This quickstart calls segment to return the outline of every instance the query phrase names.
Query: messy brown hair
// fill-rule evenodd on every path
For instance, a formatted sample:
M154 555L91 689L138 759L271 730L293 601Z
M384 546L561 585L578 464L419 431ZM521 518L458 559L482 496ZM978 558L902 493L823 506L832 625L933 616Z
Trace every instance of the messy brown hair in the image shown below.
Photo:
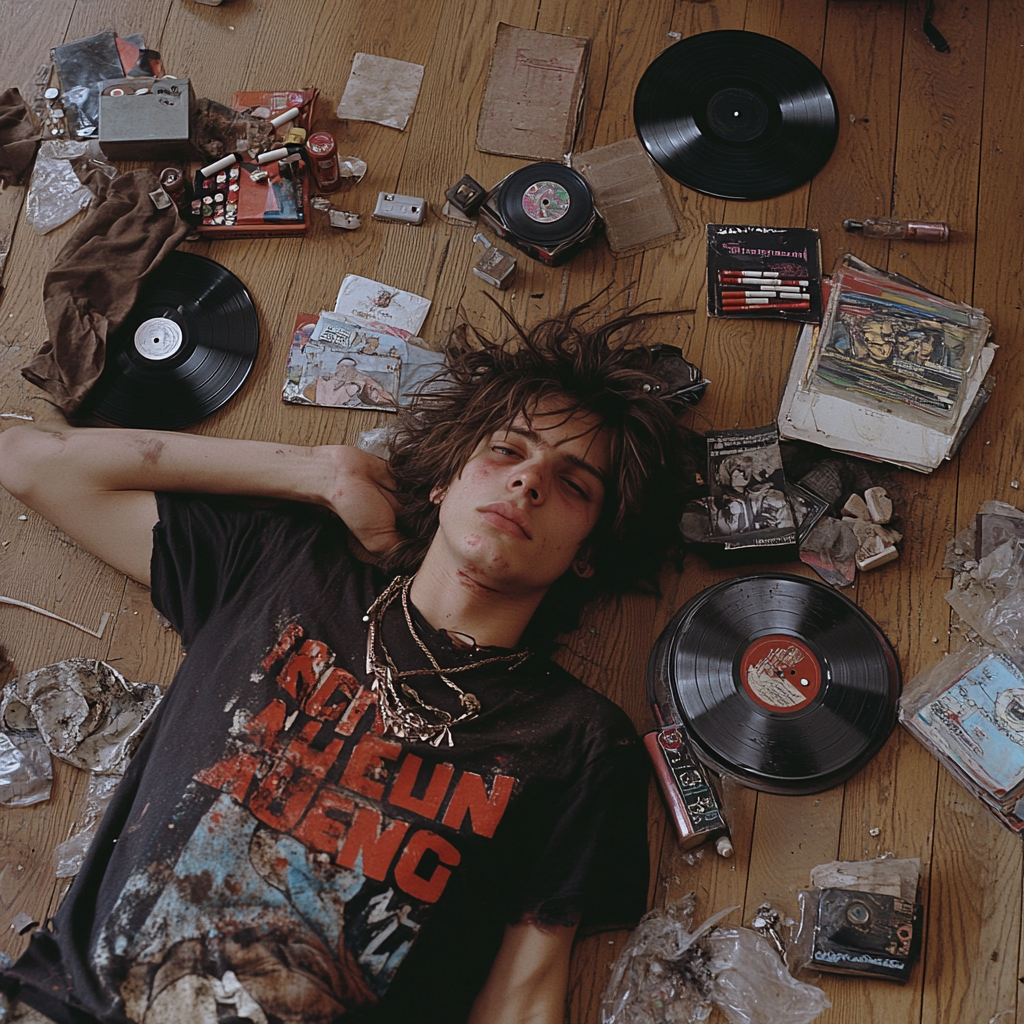
M401 503L399 526L405 537L388 559L394 570L410 570L420 563L438 528L439 506L431 500L431 492L456 480L479 445L487 436L510 425L520 413L530 414L540 401L555 399L555 411L568 419L579 413L594 413L611 435L612 460L600 519L585 547L594 575L583 580L570 570L551 587L523 640L537 644L537 624L543 623L549 636L575 627L582 605L591 598L654 589L656 577L676 533L686 479L684 448L674 412L658 394L660 381L652 372L653 354L641 343L655 314L622 314L598 323L589 303L525 330L506 312L514 337L497 342L466 326L456 331L446 351L447 367L433 389L421 395L413 409L403 416L390 444L390 463Z

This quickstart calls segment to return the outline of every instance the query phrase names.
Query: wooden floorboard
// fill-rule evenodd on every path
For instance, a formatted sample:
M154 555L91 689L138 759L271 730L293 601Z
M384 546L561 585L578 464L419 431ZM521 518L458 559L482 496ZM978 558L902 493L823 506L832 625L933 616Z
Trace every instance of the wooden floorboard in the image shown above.
M355 272L421 293L434 301L423 335L435 347L465 317L495 333L503 323L492 300L527 324L585 301L599 293L677 313L658 322L657 338L680 347L714 383L687 422L698 429L758 426L773 421L796 341L794 325L707 319L703 227L717 221L818 227L826 269L846 251L985 309L996 327L998 387L957 457L929 476L893 470L889 481L907 536L899 561L860 578L851 595L893 641L907 680L964 642L945 601L944 545L988 497L1019 504L1024 471L1023 367L1017 351L1024 324L1021 276L1024 259L1024 60L1024 0L937 0L934 17L951 50L938 54L922 31L926 0L416 0L289 0L231 0L216 8L188 0L46 0L0 0L0 82L27 90L52 46L106 29L143 33L172 74L190 77L197 94L227 103L236 89L319 87L317 126L333 132L341 152L367 160L368 176L334 201L364 215L359 232L334 232L316 215L307 238L185 243L181 248L214 258L240 277L254 296L262 337L254 372L233 401L193 429L205 433L309 443L349 441L386 419L378 414L286 406L279 396L295 314L330 308L343 275ZM591 38L591 60L576 152L630 137L633 93L646 66L675 39L720 29L744 29L784 40L822 68L834 91L840 118L839 142L826 168L799 189L765 202L724 202L662 178L679 213L679 237L655 250L616 259L603 241L554 270L522 257L512 289L496 293L472 274L473 231L439 218L445 188L466 172L488 187L525 162L476 150L476 124L497 28L502 23ZM728 862L707 849L684 854L651 787L652 906L695 892L698 920L733 905L732 923L748 922L764 898L795 919L810 867L831 858L920 857L927 926L922 960L906 987L830 976L819 981L833 1002L820 1024L979 1024L1023 1020L1017 981L1023 972L1021 846L905 732L897 730L874 761L843 786L807 797L769 796L727 783L726 798L736 853ZM130 679L168 684L181 657L180 644L150 608L147 591L96 560L5 494L0 494L0 591L94 628L105 611L114 615L102 641L23 610L0 606L1 681L70 655L107 658ZM666 567L660 596L630 596L619 605L593 607L558 656L565 666L624 706L641 732L652 726L644 689L647 654L662 628L688 597L742 570L717 571L692 556L681 573ZM22 188L0 192L0 235L13 240L0 299L0 411L44 417L48 406L17 372L46 337L41 298L42 277L78 221L40 237L24 221ZM86 785L80 773L58 764L52 800L36 807L0 810L0 949L15 954L26 944L6 926L19 911L41 920L56 910L63 888L52 872L51 853L79 815ZM333 116L357 50L424 64L426 70L416 109L405 132ZM596 1024L602 987L627 932L584 936L573 959L568 1017L572 1024ZM886 215L949 221L954 235L946 245L880 242L844 233L843 218ZM380 189L425 196L435 211L421 228L376 223L368 217ZM809 576L800 563L773 567Z

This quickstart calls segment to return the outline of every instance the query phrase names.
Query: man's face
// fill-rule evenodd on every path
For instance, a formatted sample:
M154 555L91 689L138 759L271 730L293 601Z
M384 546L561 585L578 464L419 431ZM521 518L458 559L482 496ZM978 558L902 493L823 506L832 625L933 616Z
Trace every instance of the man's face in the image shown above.
M611 466L610 437L594 414L577 415L566 421L564 415L553 411L558 402L542 402L530 415L520 414L509 428L496 431L481 442L460 474L441 497L439 527L431 546L431 556L442 557L453 568L460 582L471 590L540 596L570 568L599 520L605 494L604 480Z
M894 345L894 334L891 324L877 321L868 321L863 327L865 342L870 358L879 362L883 362L889 359L892 354Z

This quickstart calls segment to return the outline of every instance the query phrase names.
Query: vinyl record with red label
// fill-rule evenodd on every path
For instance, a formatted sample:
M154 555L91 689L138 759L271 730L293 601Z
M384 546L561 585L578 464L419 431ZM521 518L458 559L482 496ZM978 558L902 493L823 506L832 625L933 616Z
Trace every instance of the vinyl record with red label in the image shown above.
M104 370L82 410L121 426L166 429L176 429L198 421L223 406L242 386L256 359L259 333L258 320L253 300L239 279L219 263L195 254L172 251L144 281L137 300L123 324L108 339Z
M722 582L698 594L677 612L653 648L648 669L649 693L662 719L680 722L699 757L720 772L731 774L750 787L772 793L805 794L825 790L850 778L878 752L895 726L901 674L894 652L877 625L849 599L824 584L803 577L773 574L758 574Z
M722 199L765 200L788 192L810 180L829 161L838 137L839 118L836 103L827 81L814 63L796 49L769 36L744 31L722 30L695 35L670 46L651 63L639 82L634 99L634 121L639 138L651 157L671 176L687 187Z

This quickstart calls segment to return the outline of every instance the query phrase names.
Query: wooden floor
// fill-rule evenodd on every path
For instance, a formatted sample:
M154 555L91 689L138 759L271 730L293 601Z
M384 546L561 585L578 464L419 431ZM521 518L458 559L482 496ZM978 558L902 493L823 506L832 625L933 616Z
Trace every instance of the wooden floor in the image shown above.
M350 440L377 421L376 414L284 406L279 397L294 314L330 307L343 274L354 272L423 294L434 301L424 336L437 345L462 316L497 327L489 294L526 322L582 301L609 284L627 300L692 311L662 323L662 339L678 346L714 381L692 424L699 428L749 427L773 422L795 342L795 327L769 322L709 321L704 312L704 224L714 222L812 226L820 229L826 268L845 250L984 308L996 327L998 388L956 459L929 476L897 472L895 495L908 538L899 561L861 578L852 596L894 642L907 679L955 645L941 564L944 545L988 497L1019 503L1024 419L1020 400L1024 210L1024 0L937 0L935 20L952 49L938 54L921 32L925 0L416 0L232 0L217 8L186 0L0 0L0 87L17 84L28 95L33 72L54 45L112 28L122 35L141 31L173 75L190 77L197 93L226 103L235 89L319 86L322 92L318 126L334 132L341 152L365 158L370 173L344 204L368 216L381 189L425 196L438 209L445 188L466 172L488 186L523 162L479 153L474 144L478 112L498 22L592 38L592 56L578 150L630 137L632 92L648 63L677 38L717 29L746 29L783 39L823 68L841 111L838 147L826 168L808 185L770 202L725 203L667 182L683 213L685 237L668 247L617 262L602 243L557 270L522 259L512 291L495 293L471 274L472 232L432 216L421 229L365 221L357 233L336 232L317 217L308 238L184 244L226 265L249 287L259 312L262 335L256 369L238 397L195 429L205 433L309 443ZM681 855L656 797L652 797L651 840L655 904L695 889L698 918L739 903L745 924L764 898L796 918L796 893L819 862L892 854L922 859L927 928L922 959L908 986L834 978L821 981L833 1003L821 1024L1024 1022L1019 1000L1022 846L949 778L914 740L899 729L876 760L843 787L804 799L735 792L731 807L736 856ZM95 628L105 611L115 615L102 641L24 610L0 606L0 634L6 659L0 681L71 655L106 658L132 680L168 683L181 656L176 636L160 625L143 589L92 558L6 495L0 495L0 592ZM677 607L723 575L692 559L681 575L665 574L663 599L630 599L619 609L594 609L561 656L566 666L625 706L642 732L651 726L643 676L650 645ZM64 888L54 878L49 855L78 815L85 788L80 773L58 763L52 800L25 810L0 810L0 948L14 955L26 944L7 927L18 911L42 921L55 910ZM23 189L0 193L0 231L12 240L0 310L0 412L43 417L47 406L17 372L44 339L41 279L73 226L40 238L23 222ZM425 64L422 92L406 132L366 123L339 123L334 116L356 50ZM570 1020L594 1024L606 971L626 935L612 932L581 940L572 969ZM843 234L842 219L889 214L950 222L954 237L947 245L881 243Z

